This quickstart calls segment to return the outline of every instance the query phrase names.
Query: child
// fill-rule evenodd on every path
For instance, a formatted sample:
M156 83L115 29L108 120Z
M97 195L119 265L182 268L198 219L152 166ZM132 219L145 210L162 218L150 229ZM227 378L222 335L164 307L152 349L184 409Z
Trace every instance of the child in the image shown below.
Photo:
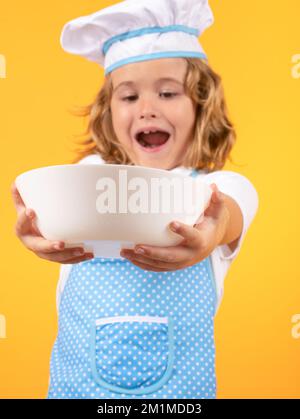
M159 168L201 177L214 191L204 215L193 227L180 223L175 231L184 238L180 245L171 247L136 246L144 249L144 253L128 250L113 258L94 258L88 261L85 255L76 256L73 249L61 249L42 237L33 222L35 214L25 207L14 186L13 191L19 216L15 231L23 243L40 257L62 263L61 275L57 290L57 304L59 316L58 335L52 352L49 398L216 398L214 330L214 317L222 299L223 281L230 264L237 255L258 207L258 198L255 188L245 177L236 173L221 170L231 150L235 137L234 129L228 118L219 76L210 67L197 37L214 21L207 0L128 0L90 15L76 19L65 25L61 39L63 49L104 65L105 82L94 103L87 111L90 116L89 129L91 136L79 164L115 163Z

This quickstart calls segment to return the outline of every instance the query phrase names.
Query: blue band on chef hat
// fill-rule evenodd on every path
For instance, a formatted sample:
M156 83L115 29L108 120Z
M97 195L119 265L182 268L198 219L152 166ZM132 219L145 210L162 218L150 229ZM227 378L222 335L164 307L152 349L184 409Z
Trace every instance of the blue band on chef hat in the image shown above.
M116 42L153 33L163 33L175 31L180 32L184 32L197 37L200 35L197 29L188 27L183 25L171 25L164 27L159 27L145 28L127 32L113 37L109 39L104 43L102 51L105 56L111 46ZM117 68L130 63L148 60L152 59L156 59L170 57L168 58L184 57L192 57L196 58L207 59L206 54L200 52L190 51L165 51L163 52L150 54L146 54L125 59L121 60L107 68L105 71L105 75Z
M105 75L106 75L116 69L127 64L157 59L164 58L175 58L190 57L194 58L207 59L207 56L203 53L199 53L191 51L171 51L169 52L165 52L149 54L142 55L128 58L128 59L121 60L110 66L105 70Z
M170 32L175 31L180 32L184 32L198 37L199 33L198 29L188 27L183 25L169 25L171 26L159 27L149 27L132 31L129 31L125 33L114 36L109 39L104 43L102 51L105 56L110 47L116 42L121 41L132 38L142 36L146 34Z

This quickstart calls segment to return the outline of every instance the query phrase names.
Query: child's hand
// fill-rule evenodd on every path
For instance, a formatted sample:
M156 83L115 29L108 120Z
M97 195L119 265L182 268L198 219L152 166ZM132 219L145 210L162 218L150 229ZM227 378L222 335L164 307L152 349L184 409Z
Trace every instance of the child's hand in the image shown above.
M37 227L34 222L35 214L32 209L26 209L25 205L16 187L15 183L13 183L11 189L13 200L18 216L15 227L15 233L20 240L28 249L32 251L41 258L63 264L69 264L78 263L92 258L93 254L84 254L84 249L76 248L72 248L64 249L64 242L51 241L44 238ZM75 251L83 250L80 254L76 254Z
M225 200L215 184L210 185L213 190L210 201L204 212L203 216L199 218L194 226L191 226L178 222L179 228L174 231L182 236L184 240L179 245L171 247L163 247L139 245L133 250L127 249L121 250L121 256L129 259L133 264L146 270L159 272L179 270L195 264L207 258L212 252L221 242L226 233L229 217L229 212L225 204ZM141 247L146 251L142 254L134 252Z

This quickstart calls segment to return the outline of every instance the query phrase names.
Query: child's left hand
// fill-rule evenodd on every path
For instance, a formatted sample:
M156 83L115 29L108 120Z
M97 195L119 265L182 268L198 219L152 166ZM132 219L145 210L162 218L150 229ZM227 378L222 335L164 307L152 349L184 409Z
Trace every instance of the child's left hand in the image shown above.
M128 249L122 249L120 255L128 259L135 265L145 270L159 272L172 271L182 269L195 264L203 260L209 256L216 247L220 244L226 233L229 219L229 212L226 206L223 193L219 192L216 184L210 184L213 191L210 201L202 216L197 221L197 223L192 226L177 222L179 227L172 230L183 237L183 241L178 246L162 247L142 245L137 245L134 250ZM137 253L136 251L142 248L144 253ZM174 223L170 223L171 228Z

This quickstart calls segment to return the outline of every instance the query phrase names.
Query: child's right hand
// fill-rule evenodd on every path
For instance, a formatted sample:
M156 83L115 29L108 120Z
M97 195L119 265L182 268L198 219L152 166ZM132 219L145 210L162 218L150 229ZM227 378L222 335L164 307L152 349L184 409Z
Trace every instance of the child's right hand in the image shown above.
M65 246L64 242L58 241L51 241L44 238L35 224L35 214L33 210L25 207L24 203L14 182L11 189L14 204L18 215L15 227L15 233L20 240L25 246L25 247L33 252L41 258L63 264L73 264L85 261L93 258L93 253L84 253L84 249L78 248L79 247L65 249L64 246ZM81 250L83 253L75 253Z

